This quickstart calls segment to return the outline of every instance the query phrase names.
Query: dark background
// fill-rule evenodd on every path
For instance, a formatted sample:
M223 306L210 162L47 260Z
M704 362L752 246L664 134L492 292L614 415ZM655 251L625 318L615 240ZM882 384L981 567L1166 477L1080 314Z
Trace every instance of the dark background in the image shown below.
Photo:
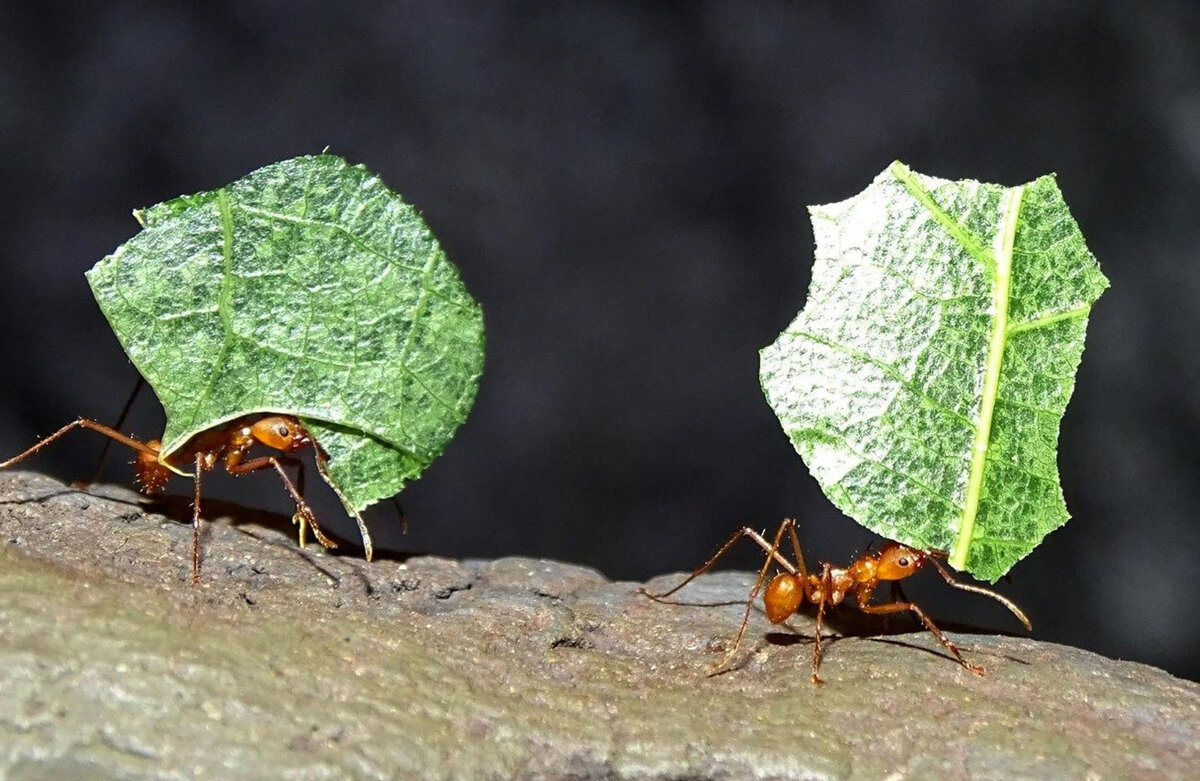
M1112 287L1095 308L1074 398L1064 421L1059 461L1072 522L1051 536L1000 586L1033 616L1037 637L1155 664L1200 679L1200 524L1200 313L1200 7L1192 3L736 3L327 3L264 2L0 3L0 356L0 453L14 453L78 414L113 420L136 376L91 298L81 273L137 231L130 209L224 184L268 162L325 148L372 168L423 212L485 310L490 348L477 406L444 457L402 495L412 530L403 540L387 506L369 515L379 535L404 548L460 557L545 556L591 565L613 577L638 579L699 564L738 526L773 527L784 514L798 516L811 558L848 562L872 537L828 504L788 443L757 387L757 351L789 323L804 301L814 251L804 206L850 197L897 157L927 174L1017 184L1052 170ZM1014 630L1013 620L985 599L950 592L931 574L910 590L943 617ZM89 475L101 444L80 433L30 465L66 479ZM214 494L290 513L274 477L214 481ZM149 394L127 429L155 437L163 423ZM728 566L754 567L761 559L748 545ZM110 480L129 481L124 454L107 471Z

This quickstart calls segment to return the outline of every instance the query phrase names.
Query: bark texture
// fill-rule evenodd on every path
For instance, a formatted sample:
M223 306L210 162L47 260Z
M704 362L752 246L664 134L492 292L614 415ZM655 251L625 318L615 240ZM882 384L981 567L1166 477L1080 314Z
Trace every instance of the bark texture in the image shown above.
M987 676L972 676L948 658L926 632L831 642L821 669L827 685L810 684L808 639L770 627L756 609L739 668L721 676L705 677L736 629L753 574L726 572L704 577L680 596L689 602L731 602L718 608L651 603L629 582L611 582L588 568L540 560L453 561L434 557L365 561L297 547L286 519L206 502L202 585L189 584L190 538L187 504L152 505L132 492L107 487L83 493L38 475L0 473L0 779L103 778L423 779L1060 778L1189 778L1200 760L1200 687L1144 665L1113 661L1073 648L998 636L954 635L970 659L986 666ZM656 590L678 581L666 575L647 584Z

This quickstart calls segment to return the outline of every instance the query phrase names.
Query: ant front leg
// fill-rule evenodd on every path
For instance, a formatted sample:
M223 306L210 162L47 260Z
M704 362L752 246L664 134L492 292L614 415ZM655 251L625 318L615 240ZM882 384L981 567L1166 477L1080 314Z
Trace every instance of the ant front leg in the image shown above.
M227 471L235 476L270 467L275 469L296 506L296 513L293 519L300 527L299 536L300 546L304 548L306 528L311 528L318 541L325 547L331 549L336 548L337 544L323 533L313 513L283 468L282 462L299 463L294 459L284 457L264 456L243 462L226 464Z
M868 604L872 593L872 589L863 589L858 596L858 606L863 612L878 615L885 615L898 612L909 611L916 615L943 647L947 649L964 668L977 675L984 675L984 668L966 661L957 646L945 635L919 606L914 603L905 601L897 601L879 605L872 605Z

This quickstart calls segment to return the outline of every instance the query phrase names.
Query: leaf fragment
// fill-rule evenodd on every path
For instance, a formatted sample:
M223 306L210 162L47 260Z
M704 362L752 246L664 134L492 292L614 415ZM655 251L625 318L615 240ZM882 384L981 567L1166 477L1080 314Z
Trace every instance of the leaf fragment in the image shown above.
M1108 284L1070 214L1052 175L1012 188L968 180L948 181L917 174L897 161L848 201L810 208L817 249L807 304L790 326L761 355L760 377L764 392L790 439L832 502L872 531L915 547L949 550L951 565L994 582L1068 518L1055 463L1059 425L1074 385L1090 308Z
M351 515L397 492L440 454L472 406L484 362L483 315L421 216L370 172L331 154L294 158L261 168L220 189L180 197L134 213L144 229L86 273L96 298L127 353L160 398L167 416L162 452L168 457L197 433L249 413L280 413L298 416L328 455L328 475Z

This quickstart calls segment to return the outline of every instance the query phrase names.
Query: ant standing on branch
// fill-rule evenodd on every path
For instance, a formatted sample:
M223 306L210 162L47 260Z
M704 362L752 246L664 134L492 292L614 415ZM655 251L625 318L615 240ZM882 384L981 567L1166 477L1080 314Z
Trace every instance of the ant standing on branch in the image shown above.
M297 507L292 520L299 525L299 543L304 547L306 529L311 528L318 541L328 549L337 545L322 532L312 511L302 497L302 492L285 472L284 465L302 465L292 454L310 447L316 448L316 466L324 477L324 453L296 418L285 415L268 415L264 417L244 416L196 434L179 449L164 458L159 440L140 441L96 421L84 418L73 421L16 456L0 463L0 469L9 467L35 454L59 438L77 428L91 429L137 452L135 464L140 489L149 496L161 491L172 474L192 474L194 482L192 558L192 583L199 583L200 559L199 545L201 490L201 475L210 471L220 462L229 474L240 475L267 468L274 468ZM246 458L250 450L257 443L277 451L281 454ZM368 540L366 556L371 559L371 548ZM303 484L301 470L298 482Z
M989 589L957 581L940 561L948 555L944 551L914 549L896 542L889 542L876 552L867 552L843 569L823 562L819 574L807 572L793 518L785 518L771 544L759 533L747 527L740 529L704 564L674 588L659 594L642 593L656 601L663 601L712 567L740 539L747 536L766 552L767 557L747 601L746 610L733 646L709 674L714 675L727 671L746 631L751 610L773 562L784 570L771 579L763 593L764 608L769 621L777 625L794 615L806 600L817 606L811 677L814 684L823 683L818 674L821 657L822 626L826 605L840 605L848 595L854 595L856 607L864 613L882 615L907 611L913 613L964 668L977 675L985 673L981 666L967 662L956 645L942 632L919 606L903 599L881 604L870 604L875 590L883 581L894 584L913 575L927 563L932 564L951 587L991 597L1006 607L1030 631L1031 622L1014 602ZM790 536L794 560L790 561L779 551L785 532Z

